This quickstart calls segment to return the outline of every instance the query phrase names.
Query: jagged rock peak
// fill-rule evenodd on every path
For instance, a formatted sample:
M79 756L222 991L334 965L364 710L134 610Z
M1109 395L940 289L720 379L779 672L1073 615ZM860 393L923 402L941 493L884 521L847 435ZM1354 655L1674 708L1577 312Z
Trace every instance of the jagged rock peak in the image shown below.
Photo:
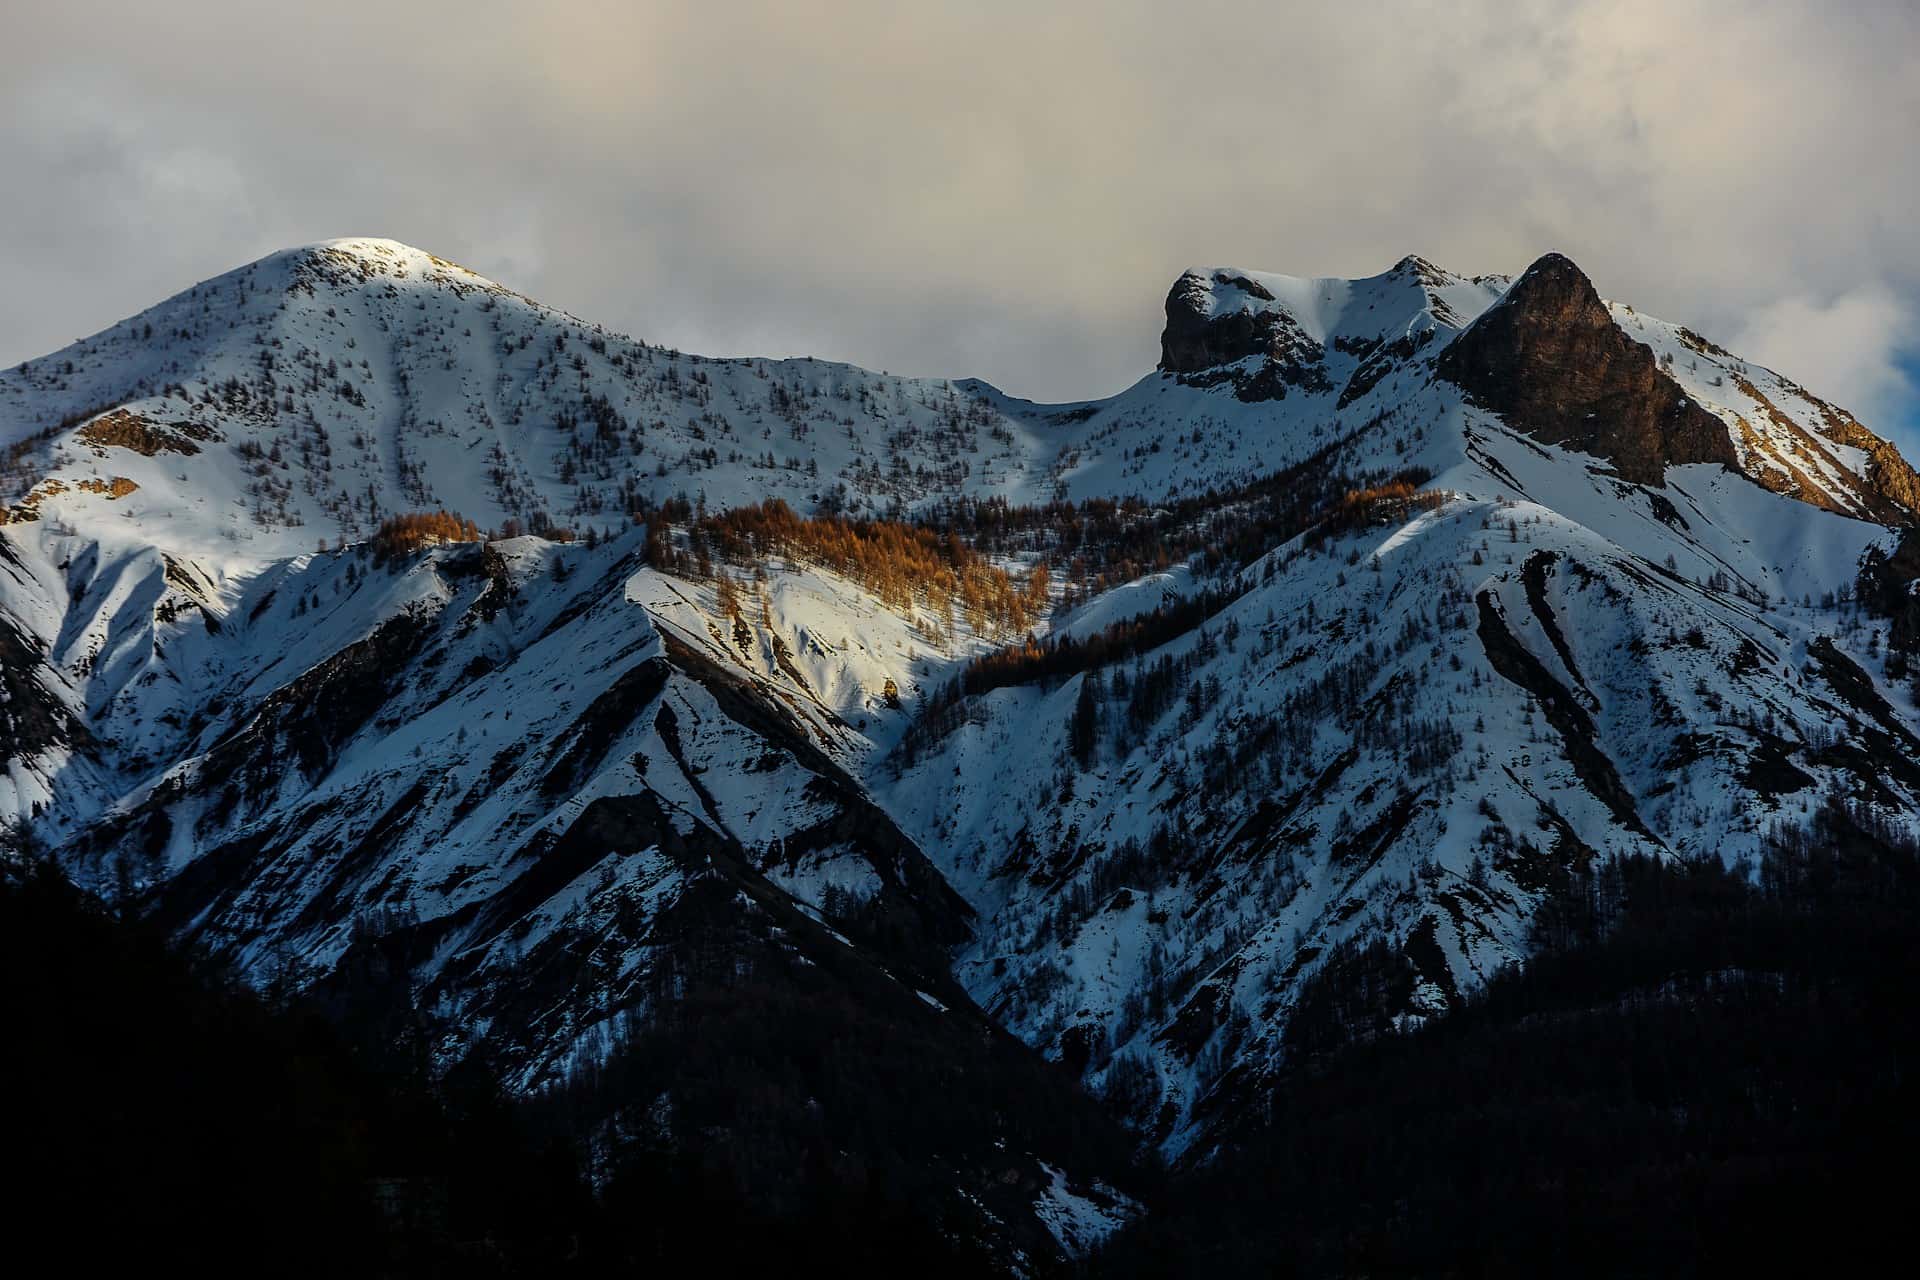
M1505 280L1467 280L1417 255L1407 255L1380 274L1358 278L1305 278L1226 267L1191 268L1178 276L1166 298L1160 370L1187 376L1256 357L1289 364L1316 363L1330 346L1350 353L1436 324L1457 330L1491 300L1490 285L1505 286Z
M1291 318L1282 310L1232 305L1236 293L1258 302L1273 303L1274 293L1249 277L1222 270L1209 273L1187 270L1174 282L1165 302L1166 326L1162 335L1161 370L1188 374L1254 356L1273 355Z
M1397 262L1388 275L1411 276L1423 286L1436 288L1457 282L1462 278L1419 255L1409 254Z
M1461 387L1472 400L1536 439L1608 459L1623 478L1659 487L1666 466L1694 461L1738 465L1726 423L1694 402L1658 365L1652 350L1621 330L1587 276L1565 255L1550 252L1533 263L1496 302L1441 353L1439 375Z

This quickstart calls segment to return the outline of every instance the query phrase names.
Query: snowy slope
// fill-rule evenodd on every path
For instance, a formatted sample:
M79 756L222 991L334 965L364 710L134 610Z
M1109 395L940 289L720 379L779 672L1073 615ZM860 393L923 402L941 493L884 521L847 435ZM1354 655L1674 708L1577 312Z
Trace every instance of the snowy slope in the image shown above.
M1862 734L1899 755L1915 747L1912 691L1877 682L1898 731L1883 729L1874 709L1850 706L1812 646L1834 634L1870 669L1883 633L1841 609L1800 602L1849 570L1880 531L1706 475L1685 477L1697 539L1629 514L1610 522L1619 542L1540 503L1470 491L1465 466L1444 477L1461 496L1408 524L1276 551L1240 598L1192 635L1140 658L1051 687L1006 688L984 696L938 751L883 785L882 800L980 910L984 924L957 964L974 997L1031 1041L1085 1062L1094 1080L1128 1058L1149 1064L1157 1090L1139 1119L1178 1148L1236 1065L1256 1072L1276 1062L1291 998L1318 958L1344 942L1417 939L1422 988L1411 1014L1443 1011L1455 991L1524 956L1527 923L1553 863L1592 851L1750 859L1771 821L1803 813L1825 784L1882 797L1908 815L1920 804L1913 768L1824 749L1827 734ZM1082 771L1069 760L1068 726L1083 680L1099 681L1104 726L1096 764ZM1164 657L1181 664L1173 706L1145 723L1128 717L1129 695ZM1764 605L1703 584L1723 567L1773 593ZM1729 545L1725 530L1737 520L1775 532L1772 546ZM1518 645L1538 667L1518 678L1495 646Z
M70 487L27 508L50 519L109 509L158 543L218 559L279 557L367 534L384 514L446 505L492 528L506 521L617 524L644 499L699 494L718 506L779 495L808 508L838 489L849 503L876 509L958 491L1028 497L1046 485L1041 442L944 381L893 378L817 361L708 360L648 346L580 322L422 252L387 241L339 241L278 254L202 285L64 351L0 374L0 444L32 443L34 475ZM78 482L120 476L139 487L123 498L81 494ZM89 432L86 421L111 409L117 414Z

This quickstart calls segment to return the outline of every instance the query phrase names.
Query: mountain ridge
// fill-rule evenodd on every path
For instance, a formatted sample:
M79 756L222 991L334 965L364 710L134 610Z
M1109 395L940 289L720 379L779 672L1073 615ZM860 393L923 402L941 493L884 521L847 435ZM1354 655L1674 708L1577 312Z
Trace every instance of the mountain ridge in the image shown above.
M1571 263L1549 258L1515 279L1456 276L1415 257L1362 281L1305 280L1220 267L1182 274L1169 295L1161 368L1109 399L1035 406L976 382L896 378L817 361L710 360L623 339L393 241L342 241L269 256L0 378L0 445L11 447L0 555L0 710L10 719L0 813L29 823L77 881L147 908L254 979L366 993L369 973L424 1026L438 1067L483 1051L517 1090L560 1088L639 1044L718 954L782 986L818 968L927 1019L978 1017L1076 1080L1168 1157L1197 1160L1258 1116L1260 1084L1289 1061L1288 1022L1314 977L1354 948L1385 946L1416 975L1392 1021L1418 1024L1528 954L1529 926L1555 877L1597 855L1753 860L1768 829L1834 789L1911 824L1920 819L1920 777L1897 761L1918 726L1906 628L1854 600L1864 562L1901 563L1893 527L1912 525L1913 471L1848 414L1683 329L1604 301ZM499 536L375 543L392 516L440 508ZM1033 1145L1072 1199L1111 1174ZM1014 1179L1040 1203L1054 1184L1029 1164Z

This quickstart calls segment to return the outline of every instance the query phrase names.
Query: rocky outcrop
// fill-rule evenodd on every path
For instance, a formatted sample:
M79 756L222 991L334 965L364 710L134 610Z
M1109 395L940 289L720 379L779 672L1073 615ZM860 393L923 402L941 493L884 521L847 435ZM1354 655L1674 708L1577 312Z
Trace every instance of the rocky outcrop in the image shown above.
M1889 524L1908 525L1920 510L1920 479L1894 446L1867 430L1850 414L1816 398L1789 380L1779 379L1783 391L1811 406L1816 415L1815 430L1808 430L1787 413L1749 377L1734 372L1732 384L1757 407L1760 429L1741 415L1736 423L1747 452L1745 472L1763 487L1834 511ZM1835 443L1862 451L1865 468L1858 469L1844 461L1832 447Z
M1675 381L1659 370L1652 350L1622 332L1586 276L1566 257L1552 253L1536 261L1496 304L1440 354L1439 375L1461 387L1475 403L1502 416L1511 426L1539 440L1608 459L1622 478L1661 487L1665 466L1704 461L1735 466L1736 454L1725 423L1687 397Z
M90 750L93 744L91 733L70 711L49 686L46 661L34 641L10 619L0 615L0 777L8 767L35 760L42 753L59 748Z
M166 451L191 456L201 451L197 442L213 438L214 430L202 424L190 422L161 426L123 407L108 413L81 427L74 437L79 443L92 447L97 455L104 457L107 447L125 448L148 458Z
M1324 370L1325 350L1284 307L1259 305L1276 301L1268 289L1246 276L1217 272L1210 277L1187 271L1175 283L1166 300L1160 369L1194 385L1213 385L1222 381L1232 382L1240 399L1251 401L1284 399L1290 386L1318 393L1334 389ZM1249 302L1226 311L1215 308L1216 290L1238 290ZM1227 368L1252 357L1264 362L1253 369Z
M1605 804L1622 827L1650 841L1657 840L1638 814L1634 793L1624 784L1615 765L1600 745L1600 735L1586 707L1514 636L1490 590L1481 590L1476 597L1479 618L1478 635L1491 666L1496 672L1537 699L1550 725L1560 734L1568 761L1588 791Z
M1821 433L1837 443L1860 449L1867 454L1866 483L1875 496L1896 510L1875 513L1900 523L1910 523L1920 512L1920 477L1895 446L1866 428L1851 414L1815 397L1807 396L1821 413Z
M1211 306L1213 286L1209 279L1195 272L1186 272L1174 284L1165 302L1166 324L1162 337L1161 369L1168 372L1193 373L1254 356L1267 354L1273 346L1272 332L1280 317L1276 312L1242 309L1226 315L1214 315ZM1257 283L1241 278L1234 282L1253 298L1271 301L1273 296Z
M1870 547L1862 558L1857 580L1857 597L1868 610L1888 618L1891 623L1888 641L1893 650L1904 655L1920 654L1920 594L1915 593L1920 584L1920 527L1908 526L1890 556L1881 547Z

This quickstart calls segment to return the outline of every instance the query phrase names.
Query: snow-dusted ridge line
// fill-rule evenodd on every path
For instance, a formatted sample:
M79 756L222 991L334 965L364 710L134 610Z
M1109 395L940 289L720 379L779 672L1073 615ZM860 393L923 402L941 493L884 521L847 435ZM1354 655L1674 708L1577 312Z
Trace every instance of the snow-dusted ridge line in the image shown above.
M1105 400L1036 406L977 382L895 378L819 361L707 360L628 341L394 242L351 239L267 257L0 378L0 444L33 441L1 480L0 635L9 748L0 772L0 814L24 818L101 890L148 886L176 924L256 975L337 976L372 934L418 942L406 982L450 1026L443 1059L487 1038L531 1090L601 1058L672 994L661 939L721 894L804 964L846 947L927 1018L992 1016L1045 1055L1066 1061L1168 1152L1198 1151L1237 1122L1260 1077L1286 1061L1288 1019L1325 966L1355 947L1383 947L1415 972L1400 1022L1432 1016L1527 947L1528 923L1554 867L1590 851L1745 859L1826 786L1861 792L1911 824L1920 784L1884 745L1920 721L1884 623L1843 603L1866 549L1893 543L1866 495L1887 465L1844 412L1681 329L1611 303L1611 320L1726 426L1740 466L1674 465L1645 485L1473 405L1433 362L1510 284L1406 260L1375 278L1326 282L1214 267L1190 276L1205 320L1273 314L1272 327L1196 334L1181 363ZM1181 500L1319 457L1341 475L1423 474L1450 498L1409 518L1290 541L1235 569L1243 586L1214 617L1133 660L981 695L904 765L897 751L918 701L1005 637L921 626L852 580L791 560L731 566L748 600L728 618L712 585L646 568L632 513L681 494L714 510L780 497L799 509L933 514L954 498ZM610 535L593 547L523 536L429 549L389 567L354 549L384 515L439 505L494 528L545 521ZM1077 639L1224 582L1194 561L1140 577L1035 625ZM915 972L862 942L843 910L869 896L952 954L952 973ZM1084 690L1100 726L1084 767L1069 737ZM1606 759L1626 800L1596 792L1592 758ZM590 958L565 982L541 966L559 956Z

